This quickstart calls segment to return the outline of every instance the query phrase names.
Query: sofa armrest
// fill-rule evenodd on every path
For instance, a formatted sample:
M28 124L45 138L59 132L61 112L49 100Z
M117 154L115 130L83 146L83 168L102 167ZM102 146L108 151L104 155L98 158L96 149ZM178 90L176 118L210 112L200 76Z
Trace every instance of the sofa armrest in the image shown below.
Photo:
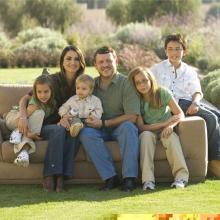
M196 173L200 173L202 175L206 175L207 170L208 156L208 149L207 132L205 120L200 117L196 116L192 116L190 117L186 117L183 121L179 123L177 131L179 135L184 155L186 159L186 161L191 161L190 163L191 169L195 171Z

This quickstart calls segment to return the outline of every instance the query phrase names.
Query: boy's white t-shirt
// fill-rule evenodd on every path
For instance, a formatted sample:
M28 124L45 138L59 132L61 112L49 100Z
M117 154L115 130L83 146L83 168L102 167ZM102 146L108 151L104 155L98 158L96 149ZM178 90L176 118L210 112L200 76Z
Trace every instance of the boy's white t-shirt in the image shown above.
M177 102L181 99L185 99L191 101L192 101L192 96L197 92L203 95L201 88L200 81L196 72L193 68L186 64L187 63L181 62L181 63L180 67L175 71L175 70L174 66L170 63L168 59L154 65L151 69L151 70L160 86L163 86L169 89L172 93Z

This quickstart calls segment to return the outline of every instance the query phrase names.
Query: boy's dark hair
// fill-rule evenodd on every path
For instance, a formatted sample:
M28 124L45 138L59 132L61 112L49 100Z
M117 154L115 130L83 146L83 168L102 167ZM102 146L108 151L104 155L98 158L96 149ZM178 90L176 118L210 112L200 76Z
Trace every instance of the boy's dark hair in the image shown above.
M115 58L117 57L115 50L112 48L107 46L103 46L103 47L97 49L94 55L94 64L96 62L96 58L97 54L103 54L112 53Z
M165 40L164 48L166 49L169 42L174 41L175 41L181 44L183 48L183 50L186 50L186 41L184 37L180 34L179 34L173 33L175 34L168 35Z

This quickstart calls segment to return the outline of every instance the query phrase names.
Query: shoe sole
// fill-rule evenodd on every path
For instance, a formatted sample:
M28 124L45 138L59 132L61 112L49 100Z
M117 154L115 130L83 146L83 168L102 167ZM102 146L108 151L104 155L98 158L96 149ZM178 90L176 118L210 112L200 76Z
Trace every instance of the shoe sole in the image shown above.
M79 123L80 124L75 124L74 126L70 127L70 134L72 137L76 137L79 133L80 131L83 127L83 125Z

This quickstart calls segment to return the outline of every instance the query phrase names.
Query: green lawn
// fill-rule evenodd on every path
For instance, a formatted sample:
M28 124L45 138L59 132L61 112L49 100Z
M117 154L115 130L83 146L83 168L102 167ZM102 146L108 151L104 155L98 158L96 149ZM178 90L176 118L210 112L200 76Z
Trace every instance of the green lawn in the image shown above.
M122 192L117 189L110 192L100 192L97 185L85 185L81 186L77 185L71 185L67 186L67 191L60 193L47 193L42 190L40 186L32 185L12 185L10 186L0 185L0 219L26 220L35 219L86 219L109 219L114 214L133 213L137 214L156 213L220 213L220 184L219 180L209 180L211 179L205 181L205 183L191 184L185 189L171 189L168 184L160 184L154 192L147 192L142 191L141 186L131 193Z
M170 189L169 184L158 184L157 189L153 192L143 192L140 185L133 193L126 193L122 192L117 189L110 192L100 192L97 185L69 185L64 193L45 193L39 185L0 185L0 220L23 220L38 219L47 220L86 219L109 219L113 214L134 213L211 213L220 213L220 180L208 179L203 183L191 184L186 188L182 190ZM0 69L0 83L20 83L24 84L33 82L34 78L43 70L37 67L36 69ZM92 75L96 75L95 68L86 68L86 72ZM56 72L59 68L50 68L51 73Z
M0 83L9 84L32 84L34 80L37 76L41 74L42 70L42 68L21 68L19 69L14 68L10 69L0 69ZM87 67L85 71L85 73L86 73L96 77L97 73L94 67ZM58 68L49 68L50 73L54 73L58 71L60 69Z

